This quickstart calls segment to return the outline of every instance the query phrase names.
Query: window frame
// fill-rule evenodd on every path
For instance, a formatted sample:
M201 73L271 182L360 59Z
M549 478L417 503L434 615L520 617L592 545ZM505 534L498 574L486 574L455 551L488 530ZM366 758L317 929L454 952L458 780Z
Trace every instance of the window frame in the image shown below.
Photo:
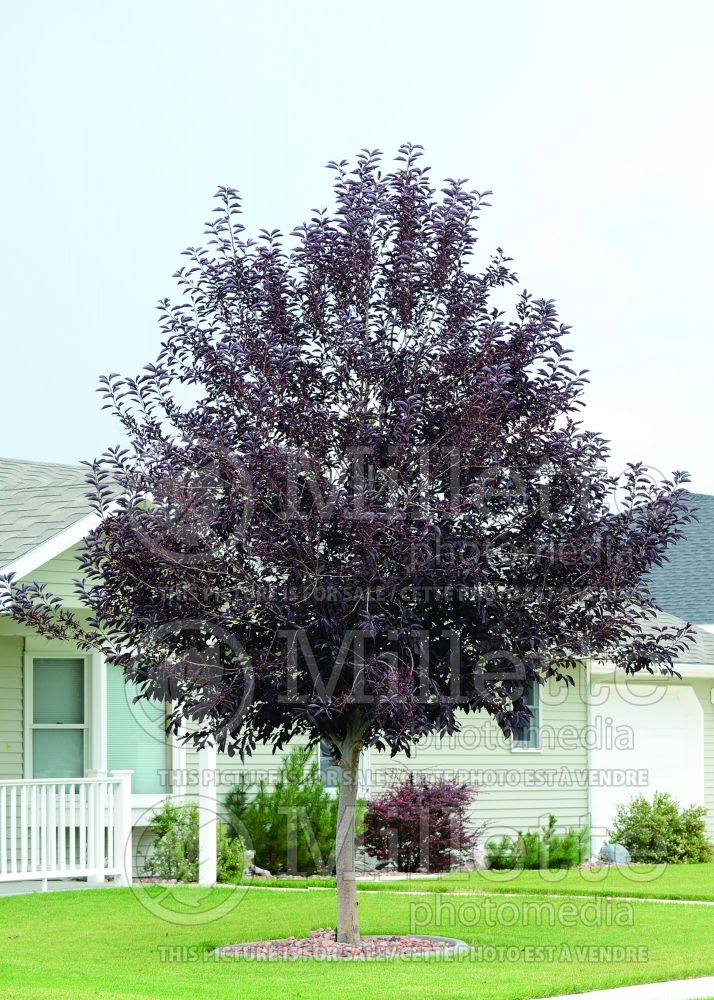
M366 748L361 751L358 779L358 795L361 799L369 797L370 791L369 783L370 767L370 759L371 755L370 748ZM327 738L323 738L317 744L317 764L322 779L322 742L328 742ZM327 795L337 796L339 792L339 784L332 786L325 784Z
M83 778L87 773L90 750L92 705L92 655L71 651L45 651L36 650L25 654L24 661L23 708L24 725L23 770L24 778L29 780L68 781L73 779L53 778L35 779L34 772L33 745L33 735L36 730L62 730L66 729L81 730L83 734L82 774L78 777ZM83 723L34 723L34 660L77 660L83 663Z
M317 764L320 777L325 785L326 791L331 795L337 795L339 788L339 783L332 785L328 784L323 774L323 764L325 764L324 758L323 743L331 742L324 736L317 744ZM327 763L327 767L338 768L339 765L331 761Z
M524 698L525 703L531 711L530 727L535 733L535 745L522 741L514 734L511 738L511 751L515 753L538 753L542 752L541 729L541 712L542 708L541 687L535 680L530 680L530 699Z

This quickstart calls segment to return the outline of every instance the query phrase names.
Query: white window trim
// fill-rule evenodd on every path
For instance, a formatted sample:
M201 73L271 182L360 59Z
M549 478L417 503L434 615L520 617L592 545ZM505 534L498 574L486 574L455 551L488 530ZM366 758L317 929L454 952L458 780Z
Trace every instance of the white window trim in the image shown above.
M537 707L536 720L537 746L526 746L518 745L514 736L511 737L511 752L519 754L540 754L542 751L541 732L542 718L542 708L541 685L533 680L533 690Z
M69 650L63 651L43 651L37 650L24 654L23 709L24 724L23 771L25 779L33 779L33 733L35 729L61 729L70 728L83 730L83 778L91 765L92 743L92 711L93 707L92 698L93 682L92 662L94 658L91 654L84 654ZM33 680L34 663L35 659L82 660L84 664L84 722L80 724L35 724L33 720L34 713Z
M180 739L186 728L182 725L178 732L169 734L167 738L169 746L167 758L170 771L171 787L166 789L165 793L179 799L185 797L187 790L187 745ZM170 709L175 710L177 706L173 701Z
M369 798L370 792L370 776L371 748L368 747L362 751L360 758L360 763L358 789L358 796L365 798Z
M89 674L90 678L90 728L88 742L88 752L92 767L105 772L107 768L107 665L104 655L97 653L90 656Z
M323 740L320 740L317 745L316 751L318 770L322 780L322 773L323 755L322 744ZM326 785L326 792L332 797L336 797L340 788L337 786ZM331 761L329 766L335 766Z

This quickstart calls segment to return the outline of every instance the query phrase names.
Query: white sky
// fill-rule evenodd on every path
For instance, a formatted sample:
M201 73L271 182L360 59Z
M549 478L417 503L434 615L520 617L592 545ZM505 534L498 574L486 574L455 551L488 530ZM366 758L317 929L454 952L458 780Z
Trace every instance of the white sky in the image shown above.
M513 257L523 284L538 297L556 298L564 321L572 325L576 365L591 369L587 423L613 440L613 471L638 458L663 471L688 468L696 490L714 493L712 301L714 286L714 2L552 2L541 0L406 2L158 0L107 2L3 0L0 51L3 150L0 159L1 275L0 456L77 462L116 442L117 432L94 391L100 373L135 373L155 356L159 341L154 303L175 290L171 277L185 245L199 242L217 184L236 185L244 196L248 226L288 229L331 198L326 160L352 156L363 145L391 153L404 140L424 143L435 177L462 176L495 194L482 226L482 254L500 245Z

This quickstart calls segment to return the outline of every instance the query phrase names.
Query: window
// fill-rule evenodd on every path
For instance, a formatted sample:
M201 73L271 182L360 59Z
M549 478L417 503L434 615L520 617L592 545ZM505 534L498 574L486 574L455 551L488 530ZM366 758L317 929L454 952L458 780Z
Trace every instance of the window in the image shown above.
M86 718L85 662L83 658L34 658L32 662L31 748L32 776L36 778L82 778L85 770Z
M528 684L524 696L524 701L531 714L530 718L513 736L513 741L512 745L514 750L540 750L540 685L531 680Z
M163 703L142 699L137 702L132 701L139 690L133 682L125 683L122 667L107 664L107 765L109 769L132 769L132 791L136 794L166 791L167 745L165 710Z
M338 751L330 740L324 739L319 743L318 759L320 775L327 788L335 789L339 787L341 770L338 763L339 759Z
M322 739L319 744L318 751L318 763L320 776L328 789L335 790L339 788L342 770L339 764L339 754L333 743L327 739ZM369 772L370 752L368 748L361 753L358 780L358 787L359 795L365 797L369 795Z

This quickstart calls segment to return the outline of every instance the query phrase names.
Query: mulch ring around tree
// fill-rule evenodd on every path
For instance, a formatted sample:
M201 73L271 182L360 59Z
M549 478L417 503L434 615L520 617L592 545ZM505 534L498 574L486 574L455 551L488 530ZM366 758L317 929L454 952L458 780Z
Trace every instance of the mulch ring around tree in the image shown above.
M313 931L305 938L291 938L244 942L215 949L213 954L219 957L230 957L266 960L277 959L313 959L328 960L401 959L442 955L466 954L471 950L470 946L461 940L439 936L415 935L363 935L358 946L337 942L335 930L322 928Z

